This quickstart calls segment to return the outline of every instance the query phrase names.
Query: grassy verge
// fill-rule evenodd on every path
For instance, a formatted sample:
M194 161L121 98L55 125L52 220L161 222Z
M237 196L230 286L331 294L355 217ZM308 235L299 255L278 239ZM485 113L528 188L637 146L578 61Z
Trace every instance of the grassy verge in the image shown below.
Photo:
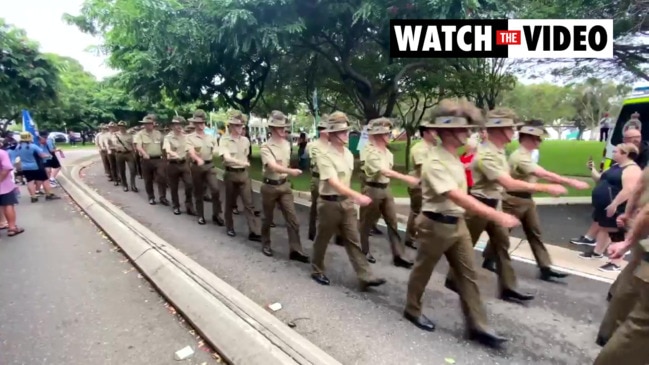
M563 175L589 177L589 173L585 166L588 159L591 155L597 165L600 161L605 144L599 142L583 141L546 141L540 147L540 165L549 170ZM392 142L390 147L394 155L396 169L405 173L405 142ZM258 146L253 146L250 171L252 180L261 180L262 176L261 160ZM308 191L310 187L310 174L306 172L300 176L291 178L294 190ZM391 185L392 192L395 197L408 197L407 185L399 180L392 180ZM568 196L576 197L581 196L590 196L590 190L581 191L569 188ZM360 190L359 178L352 179L352 185L355 190ZM513 143L508 146L508 153L518 147L518 143ZM293 163L297 164L296 148L294 148ZM222 167L221 160L215 160L218 167ZM536 196L548 196L543 193ZM592 184L590 180L584 180Z

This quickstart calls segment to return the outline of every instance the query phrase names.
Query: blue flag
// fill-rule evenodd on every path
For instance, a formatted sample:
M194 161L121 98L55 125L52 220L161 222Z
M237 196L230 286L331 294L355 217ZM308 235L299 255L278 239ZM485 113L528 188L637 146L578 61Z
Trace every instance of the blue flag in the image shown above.
M23 109L22 113L23 123L23 131L25 132L29 132L33 137L33 141L38 141L39 136L37 127L35 123L32 119L28 111Z

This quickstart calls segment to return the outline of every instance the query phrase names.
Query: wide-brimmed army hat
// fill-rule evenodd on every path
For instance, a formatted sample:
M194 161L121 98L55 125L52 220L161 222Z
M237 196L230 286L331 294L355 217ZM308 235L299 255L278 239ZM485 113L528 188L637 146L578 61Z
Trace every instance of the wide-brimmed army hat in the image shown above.
M487 118L485 124L481 127L484 128L504 128L506 127L510 128L522 126L522 124L515 121L515 119L509 118Z
M388 118L381 117L383 118L378 118L370 120L368 124L368 135L374 135L389 134L392 132L393 124Z
M464 128L468 129L481 127L478 125L470 123L469 119L464 117L448 116L439 116L431 120L425 120L420 123L420 127L424 128L439 129L446 128L450 129L452 128L459 129Z
M201 109L197 109L193 114L193 115L189 120L189 122L194 123L206 123L207 119L207 113Z
M351 128L350 125L349 120L346 114L342 112L334 112L328 116L327 121L327 126L325 131L329 133L341 132L342 131L347 131Z
M280 111L275 110L273 111L272 111L268 119L268 123L266 124L270 127L281 128L288 128L290 127L290 123L287 116L282 112Z
M117 124L118 127L126 127L127 125L128 124L124 121L119 121Z
M149 118L150 117L146 117L138 123L145 124L152 124L154 123L153 119Z
M327 114L323 114L325 115L322 115L318 123L316 128L319 130L326 132L327 126L328 115Z
M246 116L244 115L239 111L234 111L229 115L228 120L228 125L245 125L247 120Z
M519 127L525 124L519 122L513 110L506 108L500 107L495 109L488 112L485 124L481 127L488 129L493 128L510 128Z
M117 127L118 126L117 123L113 122L110 122L108 125L109 128Z
M519 131L518 129L519 134L526 134L542 138L548 137L549 135L548 131L541 125L538 125L541 123L524 123L523 125L519 127Z
M103 123L99 125L98 128L104 130L108 128L106 124Z
M171 123L172 124L184 124L186 121L184 117L180 116L176 116L172 118Z

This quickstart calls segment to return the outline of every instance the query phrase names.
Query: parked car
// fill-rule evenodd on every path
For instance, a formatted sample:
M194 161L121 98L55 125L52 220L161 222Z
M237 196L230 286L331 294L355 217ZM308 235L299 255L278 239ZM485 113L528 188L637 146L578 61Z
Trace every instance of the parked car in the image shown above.
M68 143L68 137L66 133L60 132L51 132L50 134L49 132L48 138L53 139L55 143Z

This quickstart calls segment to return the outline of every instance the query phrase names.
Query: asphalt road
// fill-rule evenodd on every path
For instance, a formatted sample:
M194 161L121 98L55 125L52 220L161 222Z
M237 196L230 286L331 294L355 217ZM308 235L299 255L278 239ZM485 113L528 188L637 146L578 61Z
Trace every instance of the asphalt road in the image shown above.
M569 243L570 239L584 235L592 222L591 215L592 213L591 206L587 204L578 204L576 205L541 205L537 206L537 210L541 225L543 235L543 239L546 244L559 246L577 251L581 250L584 248ZM511 235L515 237L525 238L522 228L518 227L512 231ZM404 206L399 206L399 213L407 215L410 209Z
M6 233L1 233L0 248L0 351L0 364L48 364L52 365L85 364L118 365L171 364L178 363L173 358L175 352L189 345L197 352L186 364L217 364L209 352L197 348L200 339L173 310L166 306L166 302L86 216L66 197L61 200L30 204L25 190L18 211L18 222L26 231L16 237L6 237Z
M88 184L109 200L193 259L261 305L280 302L284 308L274 314L283 320L295 322L298 331L344 364L444 364L446 359L454 359L456 364L591 364L599 349L594 343L597 327L605 309L605 295L609 285L580 277L569 277L564 284L549 284L536 279L538 273L536 267L523 263L514 263L521 289L537 294L537 299L526 307L495 300L496 278L490 273L481 270L481 287L491 323L495 329L513 339L505 351L488 350L463 340L463 322L456 295L443 288L442 281L448 265L442 261L428 286L425 298L425 313L438 322L435 333L423 333L402 318L408 271L391 266L388 244L383 237L372 238L373 252L379 263L372 266L376 274L387 279L389 283L368 293L358 293L356 279L343 248L331 244L328 252L327 273L333 284L326 288L311 281L309 265L287 261L288 250L283 219L277 211L272 237L275 258L262 256L260 244L245 240L247 230L243 216L235 217L235 228L239 235L234 238L226 236L224 228L212 225L200 226L189 216L174 216L168 207L148 205L143 190L143 180L138 180L140 193L124 192L107 182L99 165L95 164L81 173ZM297 214L301 222L302 241L307 253L311 253L311 242L306 239L307 208L300 207Z

